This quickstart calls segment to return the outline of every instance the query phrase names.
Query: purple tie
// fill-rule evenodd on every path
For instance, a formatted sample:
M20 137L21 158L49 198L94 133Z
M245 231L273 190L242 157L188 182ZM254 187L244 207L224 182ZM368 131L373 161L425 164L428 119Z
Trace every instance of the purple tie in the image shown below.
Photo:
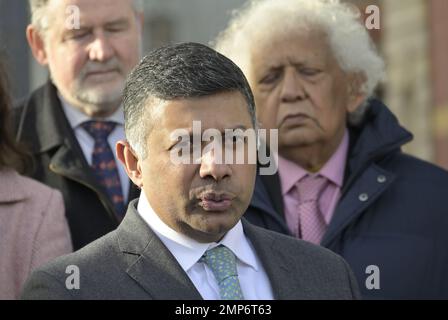
M298 211L299 215L299 237L307 241L317 244L319 244L326 230L326 224L323 216L319 208L318 200L321 193L328 184L328 180L321 176L313 176L307 175L296 183L299 199Z
M92 155L92 162L91 166L95 174L98 183L103 187L112 203L114 206L117 217L121 220L125 213L124 199L121 186L117 165L114 156L107 139L111 132L115 129L116 123L103 121L88 121L81 124L81 125L94 140L94 147Z

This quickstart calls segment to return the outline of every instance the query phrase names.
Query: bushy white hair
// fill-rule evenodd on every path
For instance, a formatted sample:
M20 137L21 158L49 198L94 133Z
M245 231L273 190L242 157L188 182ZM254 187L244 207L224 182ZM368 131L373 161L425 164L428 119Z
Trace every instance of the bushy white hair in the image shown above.
M216 50L227 56L240 66L247 75L251 66L249 54L251 48L257 44L252 41L269 41L269 39L285 33L306 32L313 30L324 32L327 37L332 53L345 73L360 74L364 81L359 89L366 97L355 113L349 114L349 121L354 124L360 121L367 106L367 100L373 93L378 84L384 77L384 63L377 51L365 27L360 19L360 11L350 4L342 3L338 0L250 0L240 9L234 11L226 29L220 33L213 44Z

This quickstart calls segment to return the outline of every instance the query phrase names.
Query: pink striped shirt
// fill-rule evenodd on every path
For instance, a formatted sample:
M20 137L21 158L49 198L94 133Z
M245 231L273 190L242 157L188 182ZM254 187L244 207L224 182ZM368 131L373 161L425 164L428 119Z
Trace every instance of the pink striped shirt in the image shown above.
M343 181L346 161L349 143L349 138L347 130L338 148L326 164L322 167L320 171L316 173L310 173L294 163L286 159L279 156L279 174L280 178L285 211L285 216L287 224L293 235L298 236L299 219L297 207L299 203L298 199L292 195L292 189L298 181L308 174L313 175L320 175L328 179L329 183L322 193L319 199L319 207L324 217L325 221L328 226L338 202Z

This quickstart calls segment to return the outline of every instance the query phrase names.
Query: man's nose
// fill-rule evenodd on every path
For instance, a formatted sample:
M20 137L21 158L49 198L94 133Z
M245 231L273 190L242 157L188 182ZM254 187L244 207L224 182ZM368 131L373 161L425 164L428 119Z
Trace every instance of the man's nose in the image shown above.
M225 178L231 176L232 172L230 165L224 164L224 155L218 153L213 149L203 154L201 158L200 173L201 178L212 177L215 181L219 181Z
M114 51L109 39L108 38L104 33L100 32L98 32L95 36L94 40L91 44L89 50L89 59L93 61L106 61L113 57L114 53Z
M307 94L304 86L295 68L291 68L286 70L285 71L284 78L282 83L281 94L281 98L282 102L293 102L303 100L307 98Z

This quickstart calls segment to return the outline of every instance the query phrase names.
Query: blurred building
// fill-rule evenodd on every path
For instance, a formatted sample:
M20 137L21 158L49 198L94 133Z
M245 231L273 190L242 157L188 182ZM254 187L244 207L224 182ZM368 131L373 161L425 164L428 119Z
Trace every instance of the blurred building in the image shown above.
M27 24L28 18L26 7L27 1L0 0L0 52L2 52L2 58L5 59L8 70L13 87L13 95L16 97L27 95L30 90L30 83L29 79L30 67L30 62L27 44L25 34L25 28Z
M402 124L414 134L414 140L403 148L408 152L448 168L448 60L448 38L446 34L448 30L448 0L411 0L391 1L353 0L349 2L356 4L364 13L366 7L373 4L380 8L381 16L381 25L380 30L373 30L372 34L386 63L387 71L387 78L382 87L382 97L397 116Z
M434 162L448 169L448 0L346 0L358 6L366 19L365 9L370 5L376 5L380 10L380 29L370 31L387 64L387 79L380 89L379 94L398 117L401 123L415 135L414 141L406 146L404 150L424 159ZM145 0L146 11L145 32L145 51L167 43L186 41L194 41L208 44L225 26L232 10L240 7L246 1L242 0ZM23 95L44 82L47 77L46 70L36 65L31 57L25 41L24 32L26 21L26 1L0 0L0 44L8 49L16 87L15 93Z

